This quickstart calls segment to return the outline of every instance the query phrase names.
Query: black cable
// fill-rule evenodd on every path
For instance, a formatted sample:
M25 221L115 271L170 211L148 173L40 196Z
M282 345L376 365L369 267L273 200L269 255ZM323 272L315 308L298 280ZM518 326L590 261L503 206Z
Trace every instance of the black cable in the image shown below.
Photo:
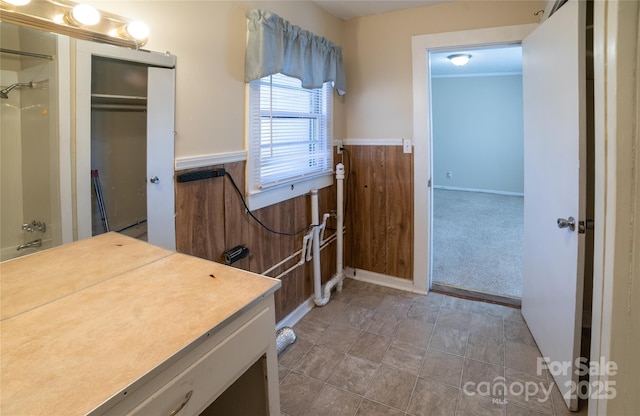
M225 171L225 176L228 177L239 196L248 214L261 226L265 229L270 232L278 235L291 236L296 236L306 232L312 227L318 226L317 225L313 225L300 230L296 232L290 233L278 231L272 229L266 225L261 221L252 213L247 205L244 197L242 193L235 182L230 173Z

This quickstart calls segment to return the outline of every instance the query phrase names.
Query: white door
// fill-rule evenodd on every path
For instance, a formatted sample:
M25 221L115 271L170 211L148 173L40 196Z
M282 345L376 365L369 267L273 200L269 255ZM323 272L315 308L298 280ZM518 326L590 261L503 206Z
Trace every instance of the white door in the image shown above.
M175 94L175 69L149 67L148 71L147 114L147 207L148 241L159 246L175 251L175 214L174 191L174 126Z
M585 221L585 142L586 138L585 105L585 2L573 0L563 6L523 41L523 74L525 157L525 186L522 313L544 357L549 361L567 363L568 370L553 375L571 411L577 409L577 399L570 387L579 381L575 364L580 352L583 284L584 246L585 238L579 231L579 221ZM575 230L570 227L560 228L557 220L575 218Z

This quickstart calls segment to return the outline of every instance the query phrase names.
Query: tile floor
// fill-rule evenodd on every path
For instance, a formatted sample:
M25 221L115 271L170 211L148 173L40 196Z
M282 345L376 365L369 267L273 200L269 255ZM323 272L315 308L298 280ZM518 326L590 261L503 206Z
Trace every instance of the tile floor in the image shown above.
M499 415L515 416L568 415L560 394L546 371L538 375L536 358L541 355L518 309L457 298L433 293L423 296L347 279L342 292L333 294L329 304L321 308L316 307L294 327L298 339L279 356L280 391L282 416L354 416ZM532 393L529 397L519 391L522 386ZM546 399L542 389L551 391Z

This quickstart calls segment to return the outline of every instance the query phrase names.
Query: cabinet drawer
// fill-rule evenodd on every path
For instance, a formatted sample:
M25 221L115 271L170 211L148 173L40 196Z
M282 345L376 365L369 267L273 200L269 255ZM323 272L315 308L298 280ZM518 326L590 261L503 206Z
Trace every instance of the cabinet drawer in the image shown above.
M270 315L270 309L264 309L253 318L196 361L181 373L134 409L128 414L138 416L149 415L158 416L171 415L178 416L197 415L203 410L267 351L273 339L275 332Z

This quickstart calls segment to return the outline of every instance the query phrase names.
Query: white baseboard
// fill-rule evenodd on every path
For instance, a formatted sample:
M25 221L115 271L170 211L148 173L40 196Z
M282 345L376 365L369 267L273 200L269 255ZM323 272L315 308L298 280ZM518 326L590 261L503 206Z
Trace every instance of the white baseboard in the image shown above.
M360 269L355 269L347 266L344 270L344 276L357 280L391 288L420 294L426 294L426 292L416 288L413 281L368 271Z
M457 191L473 192L484 193L504 195L513 196L524 196L524 193L517 192L501 191L496 190L478 189L470 188L456 187L437 185L433 185L434 189L452 190Z
M296 324L308 313L316 306L313 300L313 296L311 296L294 310L276 324L276 331L284 327L292 327Z

